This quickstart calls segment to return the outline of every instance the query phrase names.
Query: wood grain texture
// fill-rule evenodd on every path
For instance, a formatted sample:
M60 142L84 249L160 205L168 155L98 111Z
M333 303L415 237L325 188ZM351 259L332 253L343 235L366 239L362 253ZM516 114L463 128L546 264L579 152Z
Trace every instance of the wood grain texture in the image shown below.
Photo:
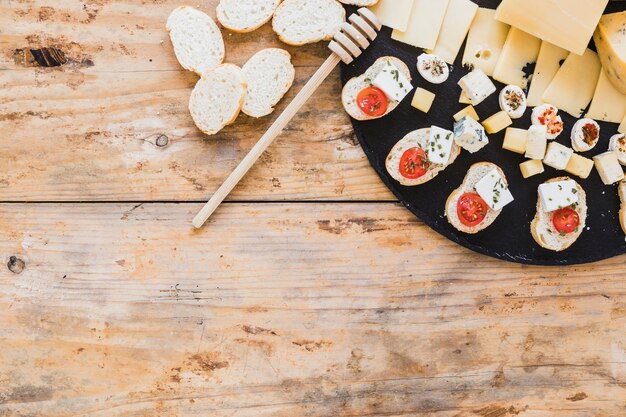
M626 289L623 270L624 257L594 265L572 268L542 268L508 264L478 256L441 238L396 204L229 204L212 218L208 228L195 232L188 223L201 204L0 204L0 257L16 271L0 268L0 382L0 416L403 416L523 416L612 417L626 414Z
M185 2L170 0L92 0L60 2L56 0L5 0L0 3L0 112L0 130L5 140L0 141L0 192L2 201L204 201L217 188L329 54L325 43L298 48L281 44L269 25L249 34L224 33L227 52L226 61L241 65L261 47L283 47L291 53L296 70L296 82L273 116L258 120L244 115L217 136L208 138L196 129L187 110L189 95L197 79L194 74L182 70L176 61L164 24L169 12ZM231 195L232 200L394 199L371 169L354 135L348 118L342 111L338 95L341 87L337 70L318 91L315 100L306 105L243 183ZM49 47L62 52L66 63L58 67L46 68L35 66L29 50ZM204 1L200 8L213 16L217 0ZM155 146L158 138L167 146Z

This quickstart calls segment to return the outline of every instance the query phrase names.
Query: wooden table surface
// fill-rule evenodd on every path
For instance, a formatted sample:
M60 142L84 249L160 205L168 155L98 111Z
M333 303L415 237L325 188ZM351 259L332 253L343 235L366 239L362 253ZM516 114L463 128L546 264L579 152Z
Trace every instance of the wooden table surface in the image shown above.
M189 220L270 124L272 117L256 121L243 115L217 137L206 138L194 128L186 104L197 77L178 67L163 23L181 0L0 0L0 259L0 416L488 416L626 416L626 256L587 266L564 268L529 267L501 262L469 252L434 233L393 200L368 163L339 104L340 80L336 71L203 230L193 231ZM260 47L283 46L267 25L253 34L225 34L228 62L242 64ZM325 44L288 48L297 67L297 79L288 101L327 56ZM65 54L67 63L57 68L35 67L28 50L54 46ZM199 6L213 16L216 0L201 0Z

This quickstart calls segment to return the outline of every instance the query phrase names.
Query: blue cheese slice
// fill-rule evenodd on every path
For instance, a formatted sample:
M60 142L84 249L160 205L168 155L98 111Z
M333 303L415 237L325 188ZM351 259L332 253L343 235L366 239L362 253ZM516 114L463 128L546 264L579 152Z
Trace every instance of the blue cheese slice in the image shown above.
M559 181L544 183L539 186L539 195L544 212L551 212L576 204L579 200L579 193L575 180L562 180L564 181Z
M558 170L563 170L567 167L570 160L574 153L573 149L556 142L551 142L548 146L546 154L543 163L546 165Z
M476 106L484 101L489 96L497 91L496 87L487 75L480 69L476 69L459 80L458 84L470 100L472 105Z
M476 153L489 143L484 127L469 116L466 116L454 124L454 132L455 142L462 148L471 153Z
M447 164L450 158L452 147L454 140L454 132L440 128L436 126L431 126L427 151L429 160L431 163L444 165Z
M414 89L411 83L397 67L387 60L387 63L371 83L376 87L383 91L388 98L395 101L400 102Z
M490 207L493 211L499 211L507 205L514 201L514 197L510 191L505 179L501 175L495 167L477 183L475 187L476 191L480 196Z

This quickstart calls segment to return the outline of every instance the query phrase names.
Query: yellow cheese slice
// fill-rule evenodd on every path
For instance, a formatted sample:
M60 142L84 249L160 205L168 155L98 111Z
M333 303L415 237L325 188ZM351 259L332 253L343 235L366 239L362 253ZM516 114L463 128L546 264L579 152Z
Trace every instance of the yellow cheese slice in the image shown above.
M479 8L474 19L467 37L467 41L462 61L464 66L470 66L475 69L481 69L487 75L492 76L496 65L499 59L509 31L510 26L495 20L495 10L483 8Z
M626 11L622 12L603 16L594 35L594 40L603 66L611 83L622 93L626 95Z
M449 0L414 0L410 18L406 31L400 31L396 29L392 33L392 39L417 47L428 49L432 49L435 47L443 22L448 5Z
M528 107L536 107L544 103L541 98L560 68L561 64L568 56L569 52L550 43L544 41L542 43L527 99Z
M370 10L375 13L383 25L402 31L406 31L410 18L414 0L381 0L375 5L370 7Z
M621 94L611 83L606 75L605 71L601 71L600 75L591 105L586 117L596 120L617 123L621 123L626 113L626 95Z
M469 0L449 0L449 4L445 15L440 34L435 47L430 53L437 55L449 64L453 64L468 33L470 27L478 9L478 5Z
M536 37L579 55L584 53L600 20L609 0L503 0L496 11L496 19L520 29Z
M535 63L537 60L541 46L541 40L520 30L512 27L509 32L504 46L493 74L494 79L503 83L519 86L523 89L527 89L528 81L525 75L524 69L527 65Z
M592 99L597 85L601 70L601 65L597 54L589 49L582 55L570 54L543 95L543 101L551 104L575 117L580 118Z

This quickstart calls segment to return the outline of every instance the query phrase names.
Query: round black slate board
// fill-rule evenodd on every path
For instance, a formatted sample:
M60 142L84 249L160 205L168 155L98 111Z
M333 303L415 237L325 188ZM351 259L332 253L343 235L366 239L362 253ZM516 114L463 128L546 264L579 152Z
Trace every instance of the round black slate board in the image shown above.
M436 231L453 241L474 251L511 262L542 265L572 265L597 261L626 253L626 240L618 219L620 203L616 187L603 185L596 171L586 180L577 179L586 191L589 210L586 229L578 241L569 249L560 253L551 252L538 246L530 234L530 223L535 216L538 185L549 179L568 174L547 167L544 174L524 180L518 166L525 160L522 156L501 149L504 133L489 135L490 145L474 155L464 151L454 164L429 183L418 187L404 187L394 180L385 170L385 160L392 147L410 131L435 125L452 130L452 115L466 106L458 103L460 89L457 85L458 80L468 72L461 64L463 47L446 83L436 86L423 81L416 68L416 58L422 51L391 39L391 30L384 27L379 37L352 65L342 65L342 83L361 74L381 56L394 56L404 61L411 70L414 85L436 93L437 97L430 112L426 115L411 107L412 92L394 112L381 119L365 122L353 121L354 128L361 145L375 170L393 193L410 211ZM450 193L461 184L468 169L472 164L484 161L496 163L504 170L516 201L505 208L495 223L486 230L476 235L463 234L450 226L444 214L444 205ZM617 132L617 124L601 123L601 139L596 149L583 155L590 157L605 151L610 137ZM483 120L500 110L496 93L475 108ZM576 119L561 111L566 130L557 141L571 147L569 134ZM515 121L512 127L527 129L530 125L530 109L523 118ZM610 2L605 14L626 9L624 2ZM479 6L495 9L500 0L474 0ZM499 91L505 85L496 82ZM348 13L354 12L357 8L349 7Z

